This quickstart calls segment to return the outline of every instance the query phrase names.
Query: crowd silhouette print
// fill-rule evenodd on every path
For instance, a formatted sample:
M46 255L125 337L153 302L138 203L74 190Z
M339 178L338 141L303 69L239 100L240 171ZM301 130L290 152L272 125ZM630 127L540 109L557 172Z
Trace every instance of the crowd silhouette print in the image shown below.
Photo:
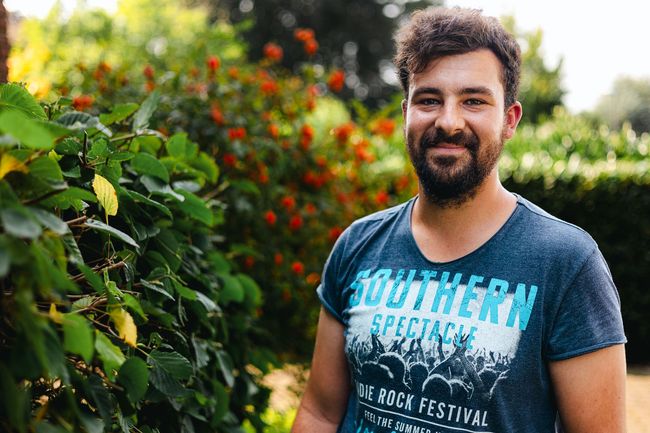
M386 421L386 413L390 414L394 401L378 398L371 399L363 389L392 390L394 395L408 396L411 400L408 405L401 404L400 412L414 415L410 419L418 421L423 419L423 401L441 402L447 408L428 418L436 421L428 424L440 427L459 426L472 427L471 420L463 419L463 408L466 415L469 408L485 408L492 399L499 383L507 379L511 361L510 357L481 348L468 351L466 343L468 336L456 335L453 344L443 344L443 338L440 334L436 341L426 341L423 346L422 339L397 339L384 343L376 333L363 340L357 334L347 343L347 352L353 378L358 388L360 402L368 401L368 408L380 410ZM377 416L370 417L366 416L364 421L375 421L370 423L363 422L357 426L357 433L369 433L402 431L429 432L446 431L412 426L403 429L395 428L394 421L377 426ZM480 426L486 427L484 410ZM461 429L465 431L486 431L482 429ZM479 410L475 409L472 414L479 418Z

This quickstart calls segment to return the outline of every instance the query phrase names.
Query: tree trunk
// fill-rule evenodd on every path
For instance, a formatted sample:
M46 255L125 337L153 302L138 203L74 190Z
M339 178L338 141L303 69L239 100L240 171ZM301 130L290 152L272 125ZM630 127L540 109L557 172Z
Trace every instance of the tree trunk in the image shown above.
M8 15L2 0L0 0L0 83L4 83L7 82L8 76L8 70L7 61L10 49L8 35Z

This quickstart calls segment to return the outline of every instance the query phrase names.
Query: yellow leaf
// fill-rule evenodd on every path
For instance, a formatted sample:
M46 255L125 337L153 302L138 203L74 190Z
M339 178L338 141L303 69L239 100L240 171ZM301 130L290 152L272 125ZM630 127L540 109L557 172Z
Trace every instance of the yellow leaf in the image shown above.
M25 164L18 160L14 157L8 154L3 154L0 160L0 179L3 179L6 174L13 171L19 171L27 174L29 170Z
M55 304L52 303L50 306L49 313L50 318L56 323L60 325L63 321L63 315L57 311Z
M137 328L132 317L128 312L121 308L115 308L110 311L110 317L114 323L120 337L129 345L136 348L137 332Z
M112 184L99 174L95 174L93 182L93 188L100 204L104 208L107 220L109 215L113 216L117 214L118 206L118 202L116 192Z

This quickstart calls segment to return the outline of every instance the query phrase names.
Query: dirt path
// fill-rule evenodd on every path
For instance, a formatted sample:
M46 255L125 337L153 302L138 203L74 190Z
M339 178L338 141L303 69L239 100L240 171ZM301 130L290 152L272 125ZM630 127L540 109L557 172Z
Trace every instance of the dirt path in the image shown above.
M628 433L650 433L650 367L632 368L628 374L626 391L627 397L627 419ZM270 405L275 410L283 413L297 407L301 393L305 383L306 373L295 366L288 366L282 370L277 370L267 376L265 382L272 390Z

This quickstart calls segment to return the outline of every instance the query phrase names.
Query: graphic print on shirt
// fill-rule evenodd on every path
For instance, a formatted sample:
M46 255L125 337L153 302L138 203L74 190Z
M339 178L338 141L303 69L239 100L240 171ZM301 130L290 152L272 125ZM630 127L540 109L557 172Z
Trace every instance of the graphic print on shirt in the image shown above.
M434 433L461 432L481 433L496 432L491 424L490 402L501 383L508 380L509 367L514 359L522 332L526 329L536 298L538 286L479 275L430 270L385 268L361 270L350 287L351 293L348 302L350 318L346 335L346 350L359 403L355 433L381 433L385 432Z

